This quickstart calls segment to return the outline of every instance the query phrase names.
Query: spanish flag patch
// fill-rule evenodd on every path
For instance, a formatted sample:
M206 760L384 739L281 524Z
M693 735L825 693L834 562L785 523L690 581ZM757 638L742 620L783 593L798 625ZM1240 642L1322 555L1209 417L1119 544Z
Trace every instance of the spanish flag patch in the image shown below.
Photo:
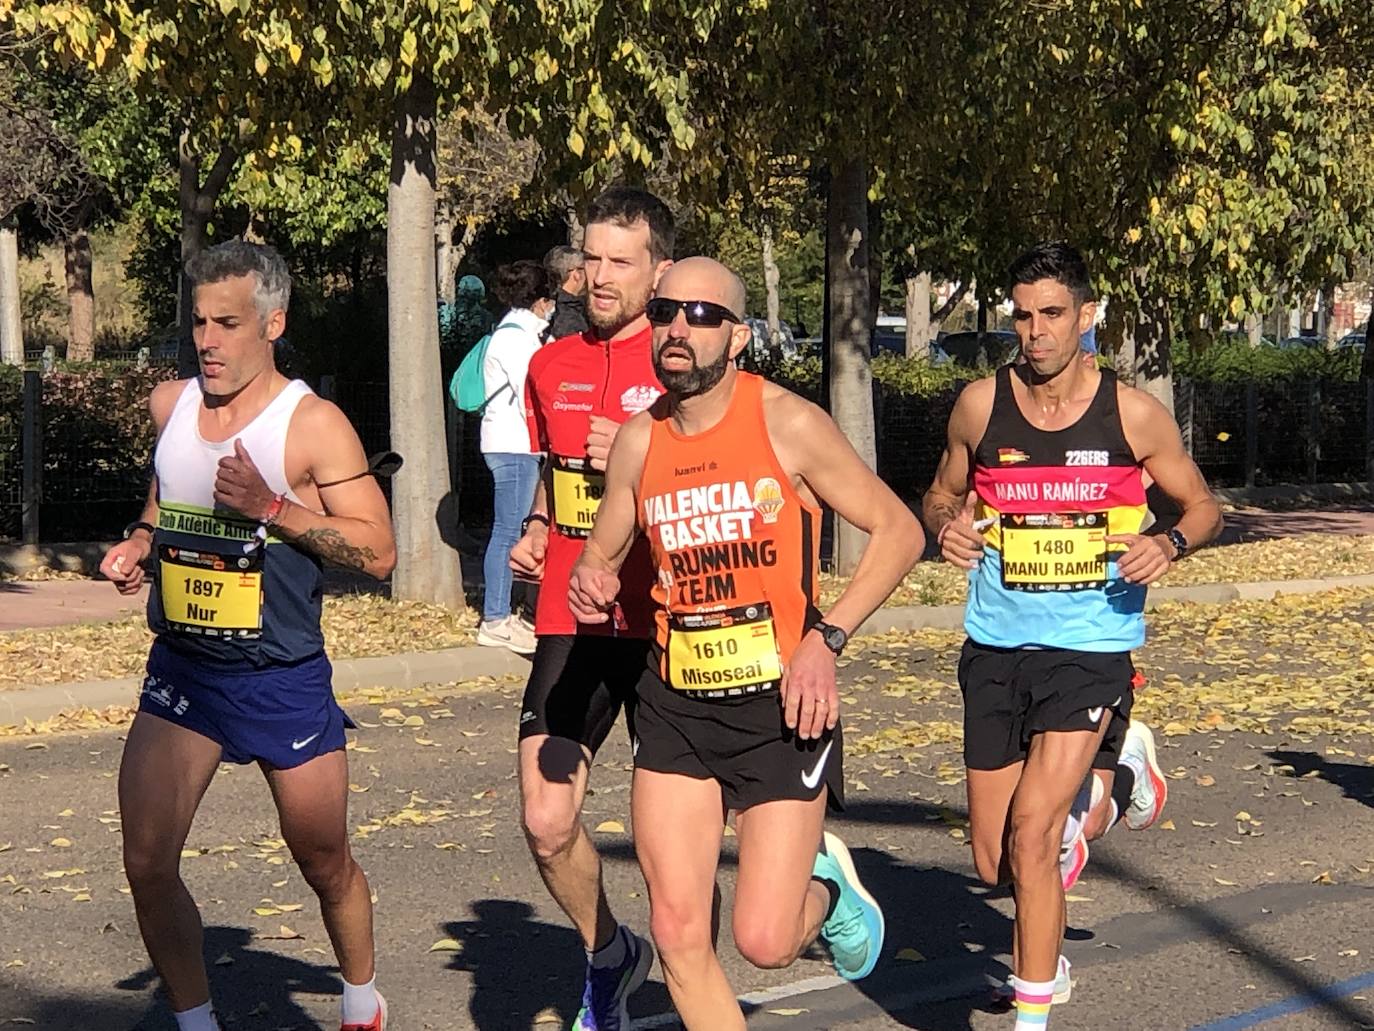
M1003 447L997 450L999 462L1004 465L1014 464L1026 462L1030 460L1030 456L1017 448Z

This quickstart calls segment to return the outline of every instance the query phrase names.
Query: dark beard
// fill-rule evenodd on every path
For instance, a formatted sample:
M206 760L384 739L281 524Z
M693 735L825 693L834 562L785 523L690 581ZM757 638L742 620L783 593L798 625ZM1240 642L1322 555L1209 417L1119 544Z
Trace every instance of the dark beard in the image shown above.
M692 368L681 371L665 369L661 364L659 351L653 353L653 364L656 375L668 394L676 401L681 401L707 392L720 382L730 361L728 346L722 350L717 360L705 366L698 365L694 355Z

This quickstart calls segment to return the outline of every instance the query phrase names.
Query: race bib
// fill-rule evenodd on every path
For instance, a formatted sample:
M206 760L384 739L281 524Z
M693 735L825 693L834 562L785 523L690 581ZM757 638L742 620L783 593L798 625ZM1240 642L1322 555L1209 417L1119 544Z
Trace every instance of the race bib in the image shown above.
M1002 583L1008 589L1028 591L1074 590L1104 587L1107 582L1107 514L1102 512L1043 514L1001 514Z
M552 459L553 514L555 524L564 535L584 538L590 535L605 486L604 474L591 468L588 460L579 458L566 458L554 455Z
M668 643L668 686L680 691L709 693L719 696L751 694L776 687L783 674L771 609L766 603L702 615L672 615Z
M256 638L262 634L262 548L250 553L228 554L190 550L164 544L159 548L159 586L164 614L171 629L177 632L213 637Z

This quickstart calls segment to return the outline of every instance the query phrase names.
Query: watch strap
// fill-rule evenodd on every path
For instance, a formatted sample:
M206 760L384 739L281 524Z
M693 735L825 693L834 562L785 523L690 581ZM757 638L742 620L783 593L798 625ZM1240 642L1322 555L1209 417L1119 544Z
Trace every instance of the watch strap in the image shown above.
M133 534L139 530L146 530L150 536L154 536L156 531L155 527L146 521L138 520L127 525L124 529L122 535L122 539L127 540L131 538Z
M1165 533L1166 538L1175 548L1177 552L1176 559L1184 557L1189 552L1189 543L1186 537L1176 528L1171 528Z
M837 656L841 654L848 641L848 635L843 629L818 619L810 628L818 631L827 647Z

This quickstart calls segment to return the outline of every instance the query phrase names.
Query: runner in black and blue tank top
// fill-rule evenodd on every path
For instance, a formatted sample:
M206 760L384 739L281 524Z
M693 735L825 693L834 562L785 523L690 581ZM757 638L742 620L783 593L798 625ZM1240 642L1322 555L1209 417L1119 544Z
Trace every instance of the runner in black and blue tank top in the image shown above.
M201 375L157 386L149 402L158 433L152 488L141 517L106 555L100 569L123 594L141 590L146 562L153 580L147 612L154 639L139 708L125 746L119 781L125 865L147 950L166 987L180 1031L217 1031L201 950L200 917L178 873L180 852L203 794L221 761L260 764L273 788L284 838L305 878L317 893L344 980L341 1027L353 1031L385 1031L386 1003L375 990L370 890L348 847L346 717L336 702L320 624L324 558L383 579L394 565L395 547L385 500L371 476L357 434L337 407L320 399L301 381L289 381L273 367L273 343L283 332L291 279L281 258L269 249L235 241L206 250L186 268L195 286L194 337Z
M1017 1006L1016 1031L1044 1028L1051 1003L1068 1001L1068 964L1060 955L1065 890L1086 861L1088 838L1102 834L1118 815L1137 830L1156 821L1167 793L1147 727L1128 721L1137 677L1129 653L1144 642L1145 589L1190 549L1216 537L1221 514L1168 412L1157 401L1083 360L1078 342L1095 318L1087 267L1073 248L1055 242L1035 248L1013 262L1008 277L1021 353L1019 362L965 388L951 416L947 447L924 503L924 517L946 560L970 572L965 644L958 675L965 700L964 745L975 866L987 883L1014 882L1018 963L1008 989ZM1144 474L1180 505L1183 515L1167 534L1141 535L1146 513Z

